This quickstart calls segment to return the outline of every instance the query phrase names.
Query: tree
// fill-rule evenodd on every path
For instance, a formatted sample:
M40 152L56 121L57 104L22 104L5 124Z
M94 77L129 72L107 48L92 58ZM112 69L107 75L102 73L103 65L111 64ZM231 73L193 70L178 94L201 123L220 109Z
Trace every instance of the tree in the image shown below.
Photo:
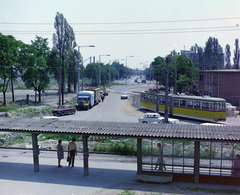
M91 80L92 85L97 86L98 80L98 79L99 63L92 63L88 64L84 71L84 77L85 77Z
M58 51L61 62L59 70L60 71L61 79L61 91L62 101L59 101L59 104L64 104L64 91L65 69L65 59L68 53L69 43L69 25L67 21L64 17L62 13L61 15L58 11L55 17L54 28L56 29L56 33L53 34L53 49L55 49Z
M28 52L27 56L23 65L25 65L23 73L22 78L27 88L34 88L34 91L38 91L39 98L39 102L41 102L41 94L42 90L45 90L50 81L48 68L47 67L47 61L49 53L49 51L47 39L44 39L40 37L36 36L36 40L30 42L32 43L28 48Z
M235 43L234 58L233 57L234 65L234 69L239 69L239 57L240 53L239 46L239 40L237 39L235 39Z
M155 60L152 63L152 73L154 78L159 84L160 85L164 85L165 87L165 72L166 64L164 58L163 58L159 56L153 59Z
M227 43L225 50L225 55L226 69L230 69L231 64L230 60L231 54L230 47Z
M219 43L218 44L218 39L211 37L209 37L208 42L207 40L206 45L204 51L204 55L205 65L204 69L207 70L213 70L222 69L224 64L223 55L223 50Z
M195 81L198 77L198 69L194 67L194 65L191 59L184 55L180 55L177 59L175 63L175 64L177 67L177 87L181 93L182 89L183 89L187 87L191 88Z
M190 51L191 51L190 56L190 57L193 61L194 64L196 68L199 68L200 70L204 70L204 63L203 48L199 46L196 44L193 46L191 46Z
M75 51L75 47L77 46L75 39L75 35L72 27L69 24L68 28L68 32L70 32L66 34L69 36L69 40L67 46L68 44L67 51L68 51L66 67L67 67L67 73L66 71L68 87L68 92L71 92L71 85L78 80L77 79L76 75L77 77L76 71L77 73L78 59L78 53L76 49ZM76 83L74 84L76 85ZM76 86L74 87L76 88Z
M3 93L3 105L6 105L6 93L10 80L13 80L16 76L16 70L14 73L15 66L17 61L18 51L18 43L15 39L15 38L11 36L7 36L3 35L0 33L0 75L1 79L2 77L3 83L0 83L0 91L4 92Z

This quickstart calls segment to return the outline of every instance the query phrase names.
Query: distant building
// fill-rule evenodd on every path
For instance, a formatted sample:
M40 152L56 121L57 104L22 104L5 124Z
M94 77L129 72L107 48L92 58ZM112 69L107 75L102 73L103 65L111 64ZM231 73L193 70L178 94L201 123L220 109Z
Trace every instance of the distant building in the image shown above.
M218 97L226 99L226 101L231 103L235 106L240 106L240 70L229 69L227 70L208 70L200 71L199 74L199 84L198 89L199 95L207 95L213 97Z

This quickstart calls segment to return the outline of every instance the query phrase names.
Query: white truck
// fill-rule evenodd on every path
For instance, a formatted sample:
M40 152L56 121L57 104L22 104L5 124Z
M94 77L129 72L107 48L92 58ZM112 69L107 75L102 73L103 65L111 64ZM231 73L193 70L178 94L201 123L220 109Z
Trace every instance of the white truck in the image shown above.
M83 109L87 109L87 110L93 106L94 106L95 102L94 97L94 92L92 91L80 91L82 92L78 92L77 95L77 102L76 106L77 110Z

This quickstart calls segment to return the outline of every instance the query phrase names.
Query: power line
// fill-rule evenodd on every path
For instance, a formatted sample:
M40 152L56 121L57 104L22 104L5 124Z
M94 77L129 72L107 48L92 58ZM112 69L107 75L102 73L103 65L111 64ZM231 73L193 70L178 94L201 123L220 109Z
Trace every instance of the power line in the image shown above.
M138 34L160 34L179 33L186 33L213 32L232 31L236 31L240 30L240 28L238 27L228 26L230 27L212 27L196 28L168 29L162 29L142 30L129 30L109 31L75 31L75 35L119 35ZM52 34L55 32L53 31L11 31L3 30L2 33L9 34L38 34L47 35Z
M71 23L71 25L114 25L131 24L148 24L153 23L151 24L160 23L172 23L189 22L195 22L212 21L227 20L240 19L240 17L227 17L225 18L207 18L197 19L179 20L175 20L157 21L150 21L140 22L136 21L130 22L114 22L96 23ZM1 23L0 24L7 25L53 25L53 23L3 23L5 22Z

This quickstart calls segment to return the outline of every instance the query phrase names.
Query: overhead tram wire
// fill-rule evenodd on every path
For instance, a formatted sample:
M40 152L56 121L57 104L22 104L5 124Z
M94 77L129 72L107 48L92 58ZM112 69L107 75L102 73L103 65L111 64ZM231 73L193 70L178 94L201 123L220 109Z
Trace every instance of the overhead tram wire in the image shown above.
M154 21L136 22L112 22L94 23L71 23L71 25L114 25L131 24L146 24L167 23L173 23L190 22L197 22L212 21L227 20L240 19L240 17L228 17L224 18L214 18L196 19L178 20L160 21ZM7 25L53 25L53 23L8 23L2 22L0 24Z
M236 31L240 30L240 28L236 26L230 26L228 27L212 27L196 28L176 29L164 29L136 30L126 30L106 31L74 31L75 33L75 35L119 35L138 34L156 34L183 33L196 33L203 32L201 33L208 32L213 32L232 31ZM53 31L11 31L3 30L0 32L10 34L40 34L47 35L52 34L55 32Z

